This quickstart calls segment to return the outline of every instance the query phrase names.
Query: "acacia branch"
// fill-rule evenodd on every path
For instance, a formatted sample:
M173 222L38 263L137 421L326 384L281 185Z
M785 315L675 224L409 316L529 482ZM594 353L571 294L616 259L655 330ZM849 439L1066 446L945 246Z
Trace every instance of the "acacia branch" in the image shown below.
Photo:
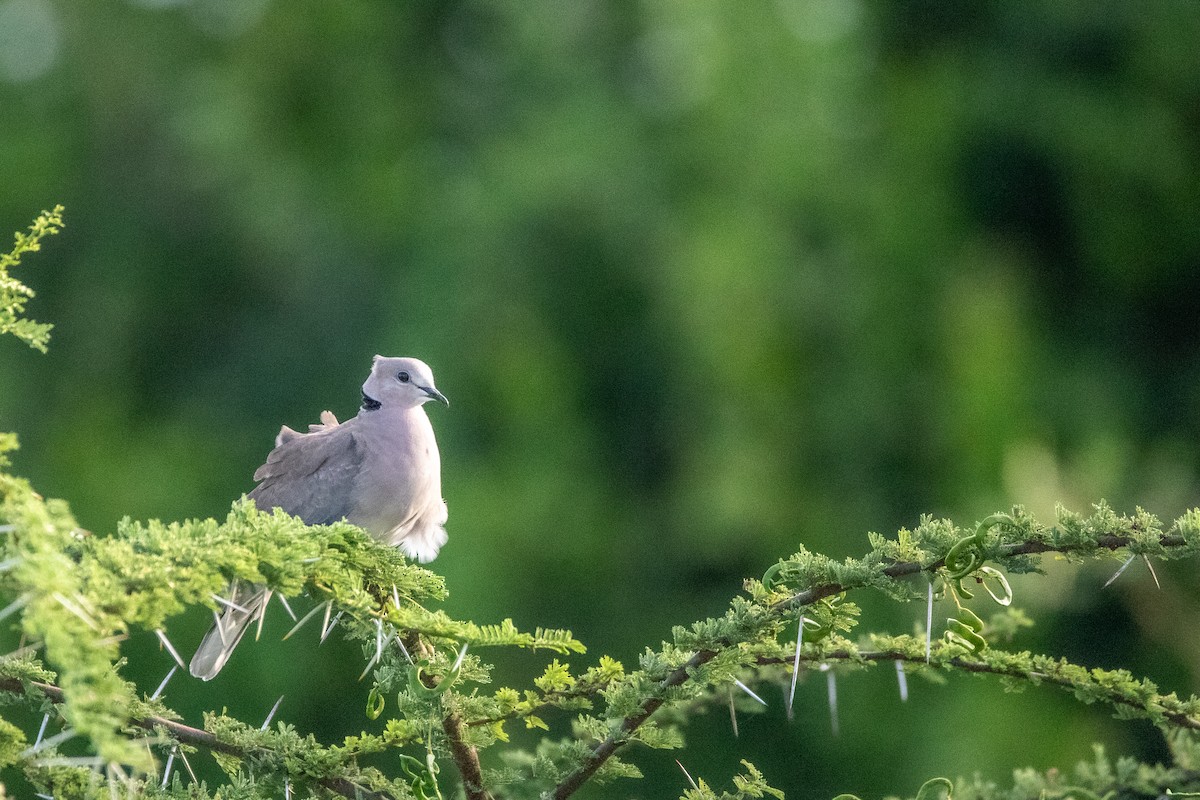
M801 656L801 662L808 663L883 661L904 662L922 666L949 667L976 674L988 674L1019 679L1037 684L1042 683L1073 690L1083 688L1079 684L1064 676L1037 670L1028 670L957 656L947 658L936 656L928 663L924 657L898 650L863 651L853 652L844 648L811 656ZM1092 683L1091 687L1099 692L1104 700L1114 706L1123 706L1149 714L1148 705L1154 704L1163 717L1178 727L1200 731L1200 718L1180 711L1172 711L1162 707L1160 695L1140 701L1113 688ZM794 663L794 656L779 657L760 657L756 662L761 666L788 664Z
M461 716L454 712L449 712L442 720L443 731L446 735L451 755L460 774L467 800L493 800L492 796L484 787L480 762L477 749L465 741L466 725ZM425 658L429 658L434 654L432 649L417 633L413 632L407 638L407 647ZM435 688L440 682L431 676L422 675L422 679L428 688Z
M189 726L179 722L155 715L130 719L128 723L151 732L162 729L178 742L237 757L246 757L252 754L251 750L223 741L211 732ZM396 800L389 792L367 790L344 777L329 776L315 779L319 785L351 800ZM60 687L43 682L31 681L27 684L58 705L65 701L64 694ZM27 694L27 685L18 678L0 678L0 690L20 694Z
M556 800L565 800L581 787L618 749L630 741L633 733L664 704L666 690L685 684L699 668L710 661L720 652L739 643L729 638L714 640L714 649L704 649L697 652L685 663L668 674L659 684L654 694L642 703L640 709L623 720L619 731L593 747L580 766L557 785L551 796ZM862 588L869 584L863 581L845 585L834 582L816 585L771 605L769 611L779 616L849 590ZM1000 546L999 558L1055 552L1068 553L1085 549L1083 544L1054 545L1038 539ZM882 574L890 578L900 578L926 571L932 573L944 566L944 558L927 564L916 562L895 562L881 569ZM1131 544L1132 537L1107 534L1096 537L1088 546L1116 551ZM1187 544L1183 536L1173 534L1160 537L1160 544L1165 547L1180 547Z

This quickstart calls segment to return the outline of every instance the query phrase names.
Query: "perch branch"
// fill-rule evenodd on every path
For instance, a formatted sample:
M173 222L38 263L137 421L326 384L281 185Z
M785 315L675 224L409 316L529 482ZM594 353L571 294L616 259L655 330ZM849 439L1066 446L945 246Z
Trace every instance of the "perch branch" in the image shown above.
M130 724L152 732L162 728L179 742L237 757L245 757L250 753L245 749L223 741L210 732L192 727L163 717L151 715L129 720ZM315 780L319 785L346 798L366 800L396 800L392 794L385 792L369 791L343 777L324 777ZM29 682L32 686L56 704L64 702L63 690L56 685L40 682ZM14 678L1 678L0 690L20 694L26 694L26 686L21 680Z

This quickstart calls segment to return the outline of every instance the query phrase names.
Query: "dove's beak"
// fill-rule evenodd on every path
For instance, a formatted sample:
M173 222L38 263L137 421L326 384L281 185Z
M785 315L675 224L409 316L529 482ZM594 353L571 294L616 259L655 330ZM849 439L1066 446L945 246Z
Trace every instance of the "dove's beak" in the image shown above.
M449 405L449 400L442 394L434 388L430 387L420 387L430 399L434 400L448 407Z

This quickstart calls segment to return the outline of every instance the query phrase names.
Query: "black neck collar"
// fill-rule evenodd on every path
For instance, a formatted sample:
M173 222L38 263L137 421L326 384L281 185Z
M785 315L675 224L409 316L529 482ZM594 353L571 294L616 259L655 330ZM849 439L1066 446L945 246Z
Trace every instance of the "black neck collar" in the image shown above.
M364 393L362 394L362 410L372 411L377 410L383 405L378 401Z

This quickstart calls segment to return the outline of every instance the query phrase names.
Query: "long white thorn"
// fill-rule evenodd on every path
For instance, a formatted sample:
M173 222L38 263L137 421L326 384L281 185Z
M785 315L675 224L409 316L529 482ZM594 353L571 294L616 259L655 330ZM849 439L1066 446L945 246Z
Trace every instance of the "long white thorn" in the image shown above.
M54 746L71 739L78 735L74 729L66 728L55 735L42 740L37 744L23 751L19 756L26 757L45 749Z
M895 662L896 668L899 691L900 698L902 702L906 702L908 698L908 689L904 664L903 660L897 659Z
M337 625L344 613L345 612L340 611L330 620L327 612L326 619L328 626L324 629L320 641L322 644Z
M400 598L398 592L397 586L393 583L392 590L392 595L395 607L398 611L400 608Z
M452 667L452 671L458 670L462 664L468 649L468 643L464 643Z
M275 703L261 727L259 729L265 731L268 727L285 696L281 695Z
M396 641L406 659L410 665L414 665L414 662L406 646L401 638L397 635Z
M161 788L165 788L168 784L177 750L177 746L172 748L164 768L163 778L161 784Z
M1157 576L1154 566L1147 556L1143 553L1142 557L1146 564L1153 578L1157 588L1161 591L1161 585Z
M153 700L158 699L169 681L173 676L179 667L177 666L172 666L171 670L167 674L154 692L150 699Z
M1106 588L1114 582L1128 567L1135 559L1137 555L1130 555L1126 561L1122 565L1105 583L1102 588Z
M298 621L288 633L284 635L283 640L286 640L292 636L322 609L322 605L317 605L312 609L302 618ZM282 599L282 595L278 596Z
M787 716L790 721L793 717L793 711L794 697L797 685L800 664L803 629L805 618L802 614L799 619L795 654L793 666L793 673L791 681L787 704Z
M12 524L8 524L4 525L0 525L0 534L5 534L10 533L16 529L16 526Z
M728 698L733 736L738 737L739 735L737 716L732 690L730 688Z
M836 673L830 669L828 665L823 665L823 669L827 670L827 683L828 699L831 717L831 731L833 736L839 736L839 724L837 698Z
M926 626L926 637L925 658L927 665L930 661L931 657L932 629L933 599L934 592L932 580L928 582L927 603Z
M381 620L377 619L375 621L377 629L376 640L376 651L358 678L359 682L365 677L382 656L383 648L386 643L383 637L383 629ZM390 635L387 641L390 642Z
M741 681L737 679L735 679L734 683L747 694L752 698L764 706L768 706L765 700L764 700Z
M267 608L273 592L266 588L264 597L259 608L255 637L255 641L259 641L264 623Z
M215 627L221 640L223 647L228 647L228 641L225 629L220 616L214 609L212 613L214 620Z
M36 748L40 745L43 739L46 728L50 718L50 713L44 714L33 748Z
M156 629L155 633L162 644L172 657L179 667L185 667L185 663L162 629Z
M51 596L67 610L78 618L94 630L100 631L99 625L78 605L60 593L54 592Z
M193 783L199 783L184 750L179 750L179 755L182 760Z
M0 610L0 621L6 618L22 608L29 603L32 598L32 593L25 593L15 599L2 610Z
M23 562L23 557L17 556L3 560L5 561L0 562L0 573L6 572L14 568Z
M296 615L284 595L280 593L276 595L277 598L283 606L286 612L293 621L294 623L297 619Z
M675 762L679 767L687 779L689 783L694 790L699 791L699 788L696 782L687 770L677 758Z
M210 595L215 601L227 607L241 612L245 614L250 614L251 612L245 607L235 603L231 600L222 597L214 593Z

